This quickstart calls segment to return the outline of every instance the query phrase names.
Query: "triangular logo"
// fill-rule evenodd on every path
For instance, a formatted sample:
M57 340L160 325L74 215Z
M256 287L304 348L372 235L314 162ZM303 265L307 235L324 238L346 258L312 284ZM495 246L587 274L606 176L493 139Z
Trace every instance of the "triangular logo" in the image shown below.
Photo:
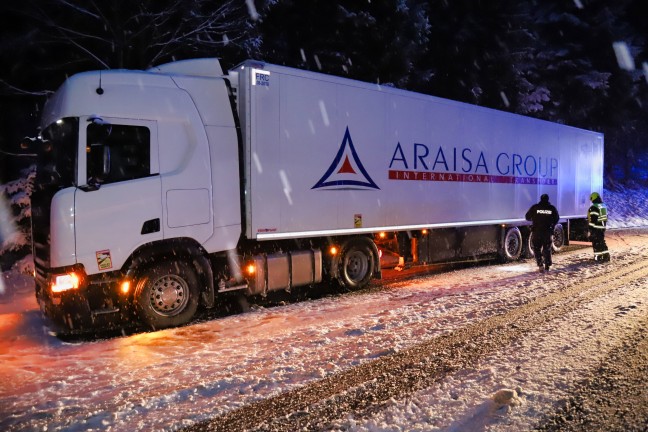
M363 188L380 189L371 178L363 166L354 147L349 131L347 127L340 147L332 163L326 172L322 177L311 189L315 189L329 187L334 187L338 189L359 189Z

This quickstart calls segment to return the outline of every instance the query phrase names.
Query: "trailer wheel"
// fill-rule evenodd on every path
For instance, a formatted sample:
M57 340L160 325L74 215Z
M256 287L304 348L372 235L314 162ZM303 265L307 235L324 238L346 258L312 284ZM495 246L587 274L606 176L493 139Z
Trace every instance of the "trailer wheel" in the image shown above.
M560 223L554 226L553 235L552 248L554 252L560 251L565 244L565 236L563 227Z
M507 230L505 234L503 244L500 253L501 258L506 262L514 261L520 258L522 251L523 247L522 236L520 231L518 227L512 227Z
M145 270L138 282L135 294L136 307L142 320L155 329L179 326L189 321L194 315L197 309L199 296L198 283L198 278L190 266L183 262L178 261L158 264Z
M373 275L376 261L371 241L363 238L357 238L349 241L343 246L338 263L337 279L340 285L348 289L355 289L362 288L369 283Z
M523 257L528 259L536 257L535 256L535 254L533 250L532 238L533 234L534 233L530 232L526 238L524 245Z
M559 252L563 248L565 244L565 240L564 229L561 224L557 224L554 228L552 235L552 253ZM535 256L532 246L532 233L529 233L525 247L524 258L534 258Z

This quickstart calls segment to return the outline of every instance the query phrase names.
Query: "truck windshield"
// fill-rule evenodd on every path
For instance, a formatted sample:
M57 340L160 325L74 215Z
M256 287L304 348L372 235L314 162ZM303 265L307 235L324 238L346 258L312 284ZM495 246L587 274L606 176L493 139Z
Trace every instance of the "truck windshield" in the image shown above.
M47 127L41 134L41 147L38 151L38 164L36 182L42 185L47 185L60 189L75 185L79 123L79 119L75 117L70 117L61 119Z

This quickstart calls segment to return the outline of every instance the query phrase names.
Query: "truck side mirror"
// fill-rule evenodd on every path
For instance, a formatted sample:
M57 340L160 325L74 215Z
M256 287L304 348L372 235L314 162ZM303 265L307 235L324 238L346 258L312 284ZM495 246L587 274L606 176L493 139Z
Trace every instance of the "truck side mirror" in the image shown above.
M105 121L99 117L91 117L87 120L91 123L88 127L88 136L92 138L92 142L105 143L110 136L112 132L112 124Z
M99 117L92 117L88 119L90 123L87 129L87 142L89 143L87 149L87 177L87 186L84 190L97 190L106 180L109 177L111 169L111 151L109 143L112 130L112 125L106 122Z
M91 191L98 190L106 180L110 173L111 169L111 152L109 146L101 143L97 143L95 144L91 144L87 149L88 158L87 185L81 188L83 191Z
M102 160L102 180L106 178L110 174L111 166L111 154L110 147L106 145L103 145Z
M19 143L20 154L14 154L14 156L22 156L33 157L37 156L38 152L46 152L51 150L51 145L46 141L44 141L39 137L34 138L30 137L24 137Z

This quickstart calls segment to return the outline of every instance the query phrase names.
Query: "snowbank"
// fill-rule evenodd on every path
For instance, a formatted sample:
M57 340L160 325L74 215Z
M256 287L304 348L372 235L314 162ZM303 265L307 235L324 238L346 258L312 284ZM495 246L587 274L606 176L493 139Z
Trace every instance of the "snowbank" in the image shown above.
M640 227L648 226L648 189L620 185L616 185L613 190L605 190L602 198L608 207L609 219L608 227L612 229L617 228Z

